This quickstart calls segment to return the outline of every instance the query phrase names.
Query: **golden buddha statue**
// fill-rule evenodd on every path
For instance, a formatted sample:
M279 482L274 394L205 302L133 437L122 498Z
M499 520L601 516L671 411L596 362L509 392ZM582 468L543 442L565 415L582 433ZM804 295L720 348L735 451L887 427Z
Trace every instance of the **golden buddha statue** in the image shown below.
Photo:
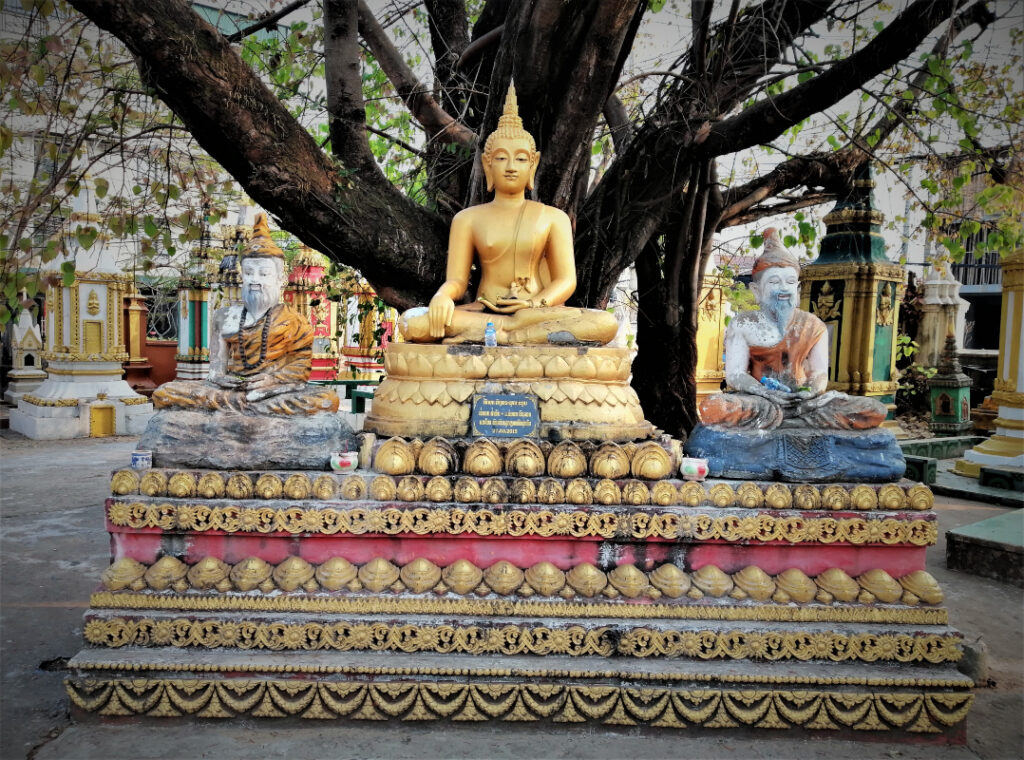
M526 188L532 189L540 155L532 138L519 117L514 85L510 85L497 129L487 138L481 159L488 190L495 192L492 201L462 210L451 223L446 280L427 306L407 310L400 319L400 331L407 341L426 343L484 343L486 324L494 323L497 345L606 344L614 338L618 328L617 320L609 312L563 306L577 287L571 221L562 210L525 198ZM474 256L478 257L481 277L475 302L455 305L468 288Z
M336 411L340 402L334 390L306 386L311 370L313 330L307 318L279 301L286 281L283 252L272 240L265 216L261 213L256 219L253 236L241 260L241 287L243 303L219 309L214 315L209 375L205 381L171 381L154 391L152 400L156 408L205 409L257 414L311 414Z

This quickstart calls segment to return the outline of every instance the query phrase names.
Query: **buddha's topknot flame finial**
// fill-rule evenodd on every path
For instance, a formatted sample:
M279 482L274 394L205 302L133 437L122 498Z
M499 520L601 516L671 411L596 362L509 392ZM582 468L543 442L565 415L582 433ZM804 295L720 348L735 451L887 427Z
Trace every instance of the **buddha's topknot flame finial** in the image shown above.
M533 136L524 129L523 122L518 111L518 102L514 82L510 82L504 103L503 112L499 118L497 127L487 138L484 149L484 154L490 154L495 139L499 138L512 139L523 138L529 142L531 151L536 152L536 146Z
M272 238L266 215L260 212L256 217L253 227L253 233L247 245L243 258L267 257L284 259L283 252Z

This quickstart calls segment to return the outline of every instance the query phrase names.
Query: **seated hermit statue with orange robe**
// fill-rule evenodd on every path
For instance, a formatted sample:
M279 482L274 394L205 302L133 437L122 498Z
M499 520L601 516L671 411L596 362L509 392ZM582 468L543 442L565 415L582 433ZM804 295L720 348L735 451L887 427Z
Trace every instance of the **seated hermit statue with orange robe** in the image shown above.
M525 130L519 116L514 86L510 86L497 129L487 138L481 159L488 190L495 193L492 201L462 210L454 217L450 232L446 279L427 306L410 309L402 315L399 326L405 340L423 343L484 343L486 325L493 322L497 345L606 344L615 337L619 323L609 312L563 306L576 288L572 227L568 216L561 210L525 198L525 190L532 189L540 156L532 136ZM479 261L480 279L475 301L469 304L455 304L467 292L474 256Z
M766 248L754 265L751 289L760 308L738 314L730 322L725 335L725 377L730 392L710 396L701 404L700 415L704 424L713 427L745 430L773 430L778 428L803 427L838 430L862 430L878 427L886 418L886 407L877 400L827 390L829 350L826 327L819 318L797 308L799 289L799 261L777 241L775 229L765 230Z
M333 390L306 386L311 370L313 331L309 320L280 301L286 279L283 253L271 238L265 216L260 213L254 226L254 235L241 259L241 303L219 309L214 315L209 375L205 381L175 381L164 384L154 392L152 399L157 409L174 408L192 410L230 411L249 414L304 415L336 411L340 401Z

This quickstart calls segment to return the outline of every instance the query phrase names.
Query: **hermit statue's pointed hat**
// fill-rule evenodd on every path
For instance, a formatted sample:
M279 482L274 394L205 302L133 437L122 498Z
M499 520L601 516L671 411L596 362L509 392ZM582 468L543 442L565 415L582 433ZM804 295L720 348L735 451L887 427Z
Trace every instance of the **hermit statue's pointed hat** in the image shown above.
M245 248L242 258L276 258L284 260L284 253L272 238L265 213L258 213L253 226L253 233Z

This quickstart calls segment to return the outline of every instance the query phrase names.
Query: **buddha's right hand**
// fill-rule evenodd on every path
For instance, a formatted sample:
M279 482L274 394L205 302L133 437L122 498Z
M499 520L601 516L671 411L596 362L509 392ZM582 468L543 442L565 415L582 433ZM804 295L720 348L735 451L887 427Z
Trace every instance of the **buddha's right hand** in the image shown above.
M451 323L454 312L454 302L451 298L439 293L431 299L428 310L428 319L431 338L441 338L445 337L446 332L445 328Z

